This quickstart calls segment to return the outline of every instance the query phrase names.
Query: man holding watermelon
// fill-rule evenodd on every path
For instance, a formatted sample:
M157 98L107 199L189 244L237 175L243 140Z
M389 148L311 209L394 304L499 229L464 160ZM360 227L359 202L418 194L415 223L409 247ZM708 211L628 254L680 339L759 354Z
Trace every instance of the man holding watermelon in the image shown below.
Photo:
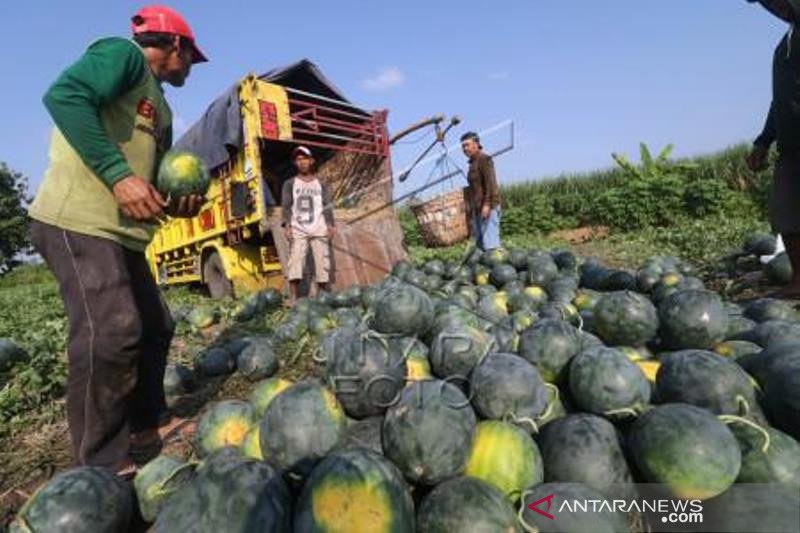
M776 293L778 297L800 299L800 211L797 206L800 195L800 108L797 104L800 99L800 31L796 28L800 15L800 0L747 0L752 3L757 1L772 14L790 24L790 29L777 46L773 59L773 97L764 128L754 143L753 149L746 160L751 171L764 170L767 166L769 148L777 142L778 156L769 205L770 219L773 229L781 235L794 272L791 282Z
M131 455L156 453L162 442L158 430L166 411L163 388L163 377L174 324L148 268L144 251L165 213L175 216L194 216L203 199L196 195L165 200L153 184L159 161L172 144L171 112L160 85L164 82L182 87L193 64L207 60L196 46L192 30L178 13L164 6L147 6L132 16L133 39L107 38L95 41L75 63L63 71L44 96L44 103L55 123L50 148L50 164L30 210L32 241L56 277L69 319L67 413L76 464L109 467L125 475L135 469Z

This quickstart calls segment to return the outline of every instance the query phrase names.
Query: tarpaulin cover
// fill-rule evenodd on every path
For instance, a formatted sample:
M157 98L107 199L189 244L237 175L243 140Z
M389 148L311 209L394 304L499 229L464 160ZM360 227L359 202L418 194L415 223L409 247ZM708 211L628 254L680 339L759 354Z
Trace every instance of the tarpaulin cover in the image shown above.
M213 169L228 162L229 158L240 149L243 143L243 130L239 103L237 82L218 98L213 101L204 114L175 144L174 149L193 152L204 161L208 168ZM258 78L267 82L346 102L349 102L341 93L322 73L316 65L306 58L295 63L269 71Z

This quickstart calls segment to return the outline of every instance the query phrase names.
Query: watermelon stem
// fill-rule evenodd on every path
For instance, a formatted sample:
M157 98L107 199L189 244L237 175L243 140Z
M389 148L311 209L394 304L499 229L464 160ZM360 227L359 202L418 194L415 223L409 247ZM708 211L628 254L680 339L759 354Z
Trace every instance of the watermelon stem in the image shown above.
M750 409L749 402L741 395L736 395L735 399L739 407L739 412L740 416L744 417L750 414Z
M640 404L637 404L631 407L627 407L611 410L604 412L603 415L607 417L613 417L619 415L629 415L633 417L637 417L641 415L644 409L644 406Z
M527 507L525 504L526 497L532 493L528 490L524 490L521 494L520 499L520 506L517 515L518 521L522 526L524 530L528 533L539 533L539 529L534 525L529 524L524 517L524 512Z
M764 428L752 421L742 417L734 415L718 415L718 419L726 424L740 423L748 426L761 433L764 438L764 442L761 449L763 453L767 452L771 443L771 439L769 433Z
M531 425L533 429L533 434L538 434L539 432L538 426L535 421L531 418L527 417L517 417L513 412L509 412L505 417L515 424L520 425L527 423Z
M557 386L550 383L544 383L545 387L549 389L553 393L553 397L551 401L547 404L546 408L543 412L537 419L545 419L549 417L555 405L559 402L560 396L560 392Z

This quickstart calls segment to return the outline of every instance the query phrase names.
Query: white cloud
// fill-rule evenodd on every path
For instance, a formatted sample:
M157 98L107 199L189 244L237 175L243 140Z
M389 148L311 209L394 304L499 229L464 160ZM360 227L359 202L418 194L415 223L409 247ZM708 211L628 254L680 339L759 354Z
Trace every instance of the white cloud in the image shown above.
M508 71L499 71L497 72L493 72L489 74L488 75L488 79L494 81L504 80L510 77L508 76L510 75Z
M393 66L382 69L376 76L367 78L362 81L362 86L365 90L374 91L381 91L390 89L402 85L405 81L405 75L398 67Z

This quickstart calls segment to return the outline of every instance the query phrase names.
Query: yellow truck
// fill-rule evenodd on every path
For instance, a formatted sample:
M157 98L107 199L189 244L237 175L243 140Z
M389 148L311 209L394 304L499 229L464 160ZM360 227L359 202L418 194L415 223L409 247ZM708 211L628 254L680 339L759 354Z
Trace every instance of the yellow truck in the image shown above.
M392 174L386 110L367 111L350 103L310 61L305 60L263 75L247 75L211 104L202 118L183 135L174 148L194 152L209 166L213 178L203 206L196 218L165 221L147 250L147 258L159 285L202 283L215 298L255 291L265 287L283 288L289 248L281 228L280 194L283 183L295 173L289 155L299 143L313 149L320 179L328 183L333 193L338 232L332 244L333 288L339 290L354 284L370 284L383 277L395 262L407 257L392 200Z

